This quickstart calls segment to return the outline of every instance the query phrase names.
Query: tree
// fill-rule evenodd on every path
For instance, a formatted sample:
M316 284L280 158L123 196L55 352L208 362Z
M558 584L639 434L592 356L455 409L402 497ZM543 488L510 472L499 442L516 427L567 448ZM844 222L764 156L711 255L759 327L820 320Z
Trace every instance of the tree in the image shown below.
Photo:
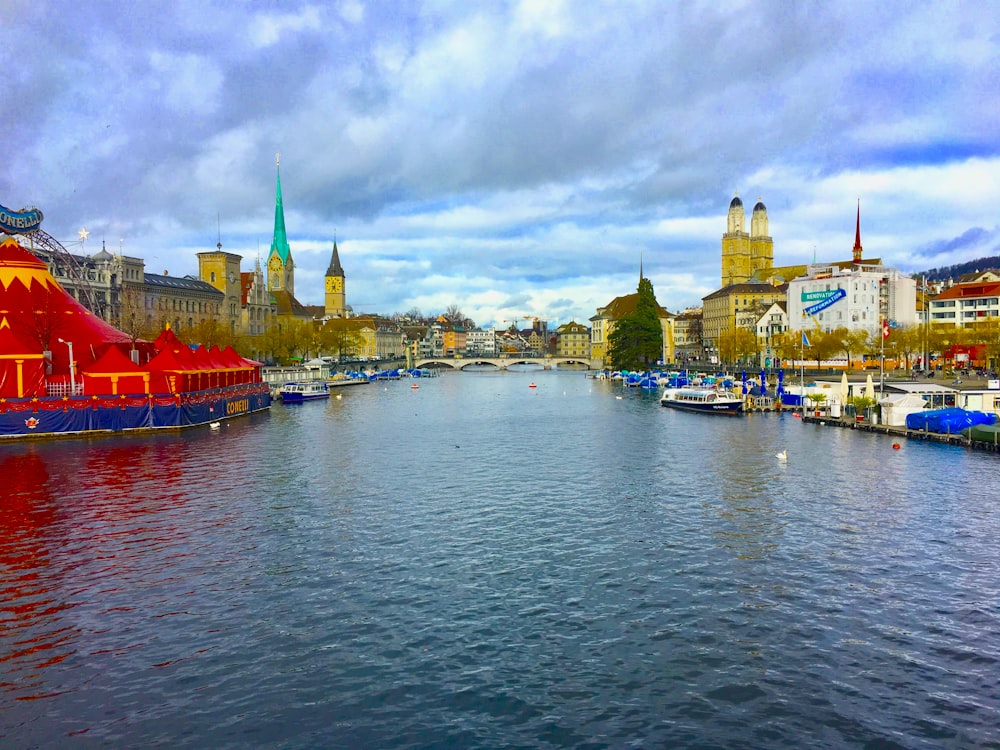
M188 342L192 344L199 344L210 349L213 345L223 348L233 343L232 339L226 327L215 317L198 320L187 333Z
M145 313L143 288L137 284L127 283L120 288L118 312L117 328L129 336L133 351L138 339L154 340L160 332Z
M1000 322L994 319L977 325L975 329L975 335L978 343L982 344L985 350L984 353L985 363L987 367L994 368L1000 360Z
M772 349L776 356L784 362L800 358L800 351L801 331L786 331L772 337L771 342Z
M613 369L648 370L663 357L663 337L658 308L652 284L648 279L641 278L638 285L636 307L634 311L623 316L616 321L614 328L608 337L608 359Z
M361 344L361 338L348 321L341 319L333 319L328 321L317 330L319 352L342 359L348 355L354 355Z
M743 327L737 327L720 334L717 343L721 359L725 362L729 362L735 365L737 361L752 358L759 354L759 346L756 336L753 331Z
M838 329L830 332L817 330L807 334L810 342L808 349L811 355L816 361L816 370L821 369L823 360L828 360L844 350L844 343L841 332L845 329Z
M286 320L278 324L271 326L262 337L262 346L271 358L282 364L289 364L293 359L302 355L311 345L313 338L312 330L313 326L312 321Z
M892 329L889 337L885 342L886 352L891 354L897 361L902 358L906 371L910 370L910 358L922 349L922 331L919 325L915 325Z
M843 328L837 330L842 331L841 338L843 345L842 350L847 358L847 370L852 369L852 354L862 354L867 349L869 340L869 334L867 330L863 329L858 329L850 330Z

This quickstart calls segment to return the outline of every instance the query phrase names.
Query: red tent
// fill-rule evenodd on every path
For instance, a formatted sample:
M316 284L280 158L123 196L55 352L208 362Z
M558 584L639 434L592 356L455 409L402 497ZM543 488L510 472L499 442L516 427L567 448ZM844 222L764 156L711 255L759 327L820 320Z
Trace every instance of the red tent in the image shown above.
M118 345L127 350L131 345L130 337L93 314L64 290L49 272L44 263L10 237L0 242L0 312L6 316L18 340L25 342L35 342L38 351L50 351L54 375L68 375L70 343L78 372L90 366L109 345Z
M89 395L98 394L149 394L150 373L147 368L138 367L116 347L109 347L99 359L82 373L84 393Z
M13 331L5 315L0 320L0 398L45 396L46 392L44 355L39 344L24 340Z

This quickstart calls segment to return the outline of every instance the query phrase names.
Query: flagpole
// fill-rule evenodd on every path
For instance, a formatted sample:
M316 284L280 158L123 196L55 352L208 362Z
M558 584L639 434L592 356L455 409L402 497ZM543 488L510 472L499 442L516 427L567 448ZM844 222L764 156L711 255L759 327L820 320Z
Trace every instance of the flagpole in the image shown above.
M804 351L805 335L804 330L800 334L800 411L804 416Z
M884 370L885 360L884 347L886 336L885 334L887 322L886 320L882 320L879 332L881 340L880 344L881 348L880 365L880 396L884 396Z

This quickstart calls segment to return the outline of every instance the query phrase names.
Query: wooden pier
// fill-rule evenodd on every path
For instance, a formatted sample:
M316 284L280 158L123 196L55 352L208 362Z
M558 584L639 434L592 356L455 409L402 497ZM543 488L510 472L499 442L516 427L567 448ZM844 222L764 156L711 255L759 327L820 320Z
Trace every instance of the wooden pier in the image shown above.
M981 450L989 452L1000 453L1000 444L989 442L975 441L961 434L948 434L936 433L923 430L912 430L905 427L879 424L866 421L859 421L855 418L803 415L802 422L863 431L912 440L930 441L962 446L974 450Z

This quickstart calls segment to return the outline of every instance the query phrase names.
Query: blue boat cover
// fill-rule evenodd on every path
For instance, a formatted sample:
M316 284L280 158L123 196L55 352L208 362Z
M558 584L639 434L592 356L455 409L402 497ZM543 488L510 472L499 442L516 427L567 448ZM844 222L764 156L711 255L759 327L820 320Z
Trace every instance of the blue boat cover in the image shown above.
M997 415L976 411L971 411L955 407L924 411L906 415L906 429L926 431L943 434L958 434L964 429L978 425L991 425L997 422Z

